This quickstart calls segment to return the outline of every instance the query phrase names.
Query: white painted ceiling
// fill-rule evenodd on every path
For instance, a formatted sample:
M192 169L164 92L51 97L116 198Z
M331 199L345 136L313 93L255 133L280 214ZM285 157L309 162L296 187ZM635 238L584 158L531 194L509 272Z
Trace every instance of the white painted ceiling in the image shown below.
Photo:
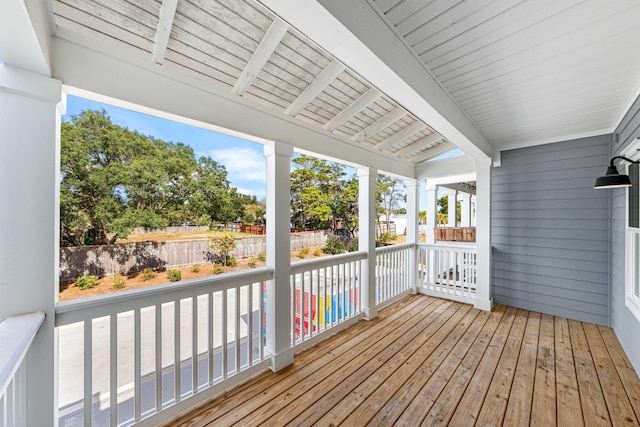
M370 0L370 4L428 71L450 95L490 142L497 147L518 146L611 132L636 94L640 77L640 2L636 0L539 0L533 1L511 0Z
M409 165L419 164L457 146L476 158L500 150L612 132L637 94L640 77L640 0L348 0L112 0L50 0L53 33L69 39L74 34L132 52L146 60L242 98L330 133L339 141L373 151ZM367 62L358 60L370 54L378 55L381 72L377 74ZM409 54L416 66L394 59ZM359 43L352 43L341 35L348 30ZM383 77L390 69L395 72L393 82ZM467 142L479 147L474 154Z

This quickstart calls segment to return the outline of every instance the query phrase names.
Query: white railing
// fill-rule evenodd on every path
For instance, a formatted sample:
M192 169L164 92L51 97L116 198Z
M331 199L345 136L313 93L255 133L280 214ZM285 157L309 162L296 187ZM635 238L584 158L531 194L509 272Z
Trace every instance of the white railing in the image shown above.
M60 303L56 308L56 324L59 346L59 425L78 425L107 426L128 425L141 420L152 420L193 406L201 391L222 388L228 378L262 369L268 365L264 350L265 339L264 282L273 278L273 270L268 267L253 270L124 292L113 295ZM164 414L157 415L160 411L170 407ZM188 402L181 402L188 397L194 397Z
M291 317L292 335L295 345L299 344L332 328L361 313L360 293L361 261L367 257L366 252L358 252L322 258L314 260L298 262L291 265L291 286L292 298Z
M376 305L391 299L409 291L411 287L410 278L410 271L411 265L410 258L413 252L414 244L403 244L376 248L376 288L375 292L376 298Z
M27 417L29 406L27 391L27 369L24 361L29 351L34 338L45 317L42 311L10 317L0 324L0 427L27 426Z
M446 245L437 244L433 245L418 245L418 282L421 287L420 292L463 302L472 302L475 297L476 285L476 251L475 246L461 245Z

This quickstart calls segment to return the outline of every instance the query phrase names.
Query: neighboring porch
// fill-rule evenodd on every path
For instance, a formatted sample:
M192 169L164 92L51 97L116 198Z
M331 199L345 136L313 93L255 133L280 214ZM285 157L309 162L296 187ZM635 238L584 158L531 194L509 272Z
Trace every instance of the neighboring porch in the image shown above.
M248 425L367 425L539 425L638 425L640 412L640 382L611 329L599 326L500 305L492 312L480 311L467 305L425 296L408 296L379 313L377 318L369 322L362 321L300 354L293 365L277 373L265 372L169 425L192 426L243 424Z

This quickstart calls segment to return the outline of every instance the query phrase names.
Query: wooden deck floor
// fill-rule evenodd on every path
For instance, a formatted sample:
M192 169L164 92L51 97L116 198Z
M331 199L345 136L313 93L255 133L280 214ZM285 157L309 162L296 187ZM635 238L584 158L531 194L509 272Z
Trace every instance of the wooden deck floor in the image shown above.
M294 365L278 373L267 372L195 411L175 424L183 426L222 426L234 424L260 426L309 426L452 425L456 426L523 425L542 426L639 425L640 409L640 382L611 329L500 305L491 313L476 310L468 305L422 296L409 296L381 312L374 321L363 321L297 356Z

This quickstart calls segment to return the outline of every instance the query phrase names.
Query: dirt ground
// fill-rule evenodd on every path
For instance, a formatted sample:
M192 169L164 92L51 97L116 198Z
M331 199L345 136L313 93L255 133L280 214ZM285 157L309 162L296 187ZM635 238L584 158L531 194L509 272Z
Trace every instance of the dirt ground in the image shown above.
M160 285L170 283L168 279L166 272L159 272L155 278L145 281L139 275L135 277L124 277L125 281L125 287L120 289L113 289L112 277L107 277L99 279L93 288L82 290L73 283L66 285L61 285L61 289L59 295L59 301L66 301L83 298L141 288ZM181 281L214 275L214 270L215 266L211 264L200 264L200 272L194 273L191 267L178 268L181 272L182 276ZM265 262L254 259L245 258L247 259L238 259L236 267L225 267L224 273L228 273L238 271L250 269L249 262L256 261L256 268L265 266ZM317 248L310 248L309 253L303 259L307 260L330 255L320 253L318 257L315 254ZM291 261L294 262L304 260L298 256L298 252L291 253Z
M235 232L229 232L211 231L207 230L205 231L197 231L175 232L168 233L166 232L153 232L141 234L132 234L124 239L117 239L116 244L152 241L156 242L169 241L196 240L206 239L217 236L229 234L235 237L249 236L251 234Z

